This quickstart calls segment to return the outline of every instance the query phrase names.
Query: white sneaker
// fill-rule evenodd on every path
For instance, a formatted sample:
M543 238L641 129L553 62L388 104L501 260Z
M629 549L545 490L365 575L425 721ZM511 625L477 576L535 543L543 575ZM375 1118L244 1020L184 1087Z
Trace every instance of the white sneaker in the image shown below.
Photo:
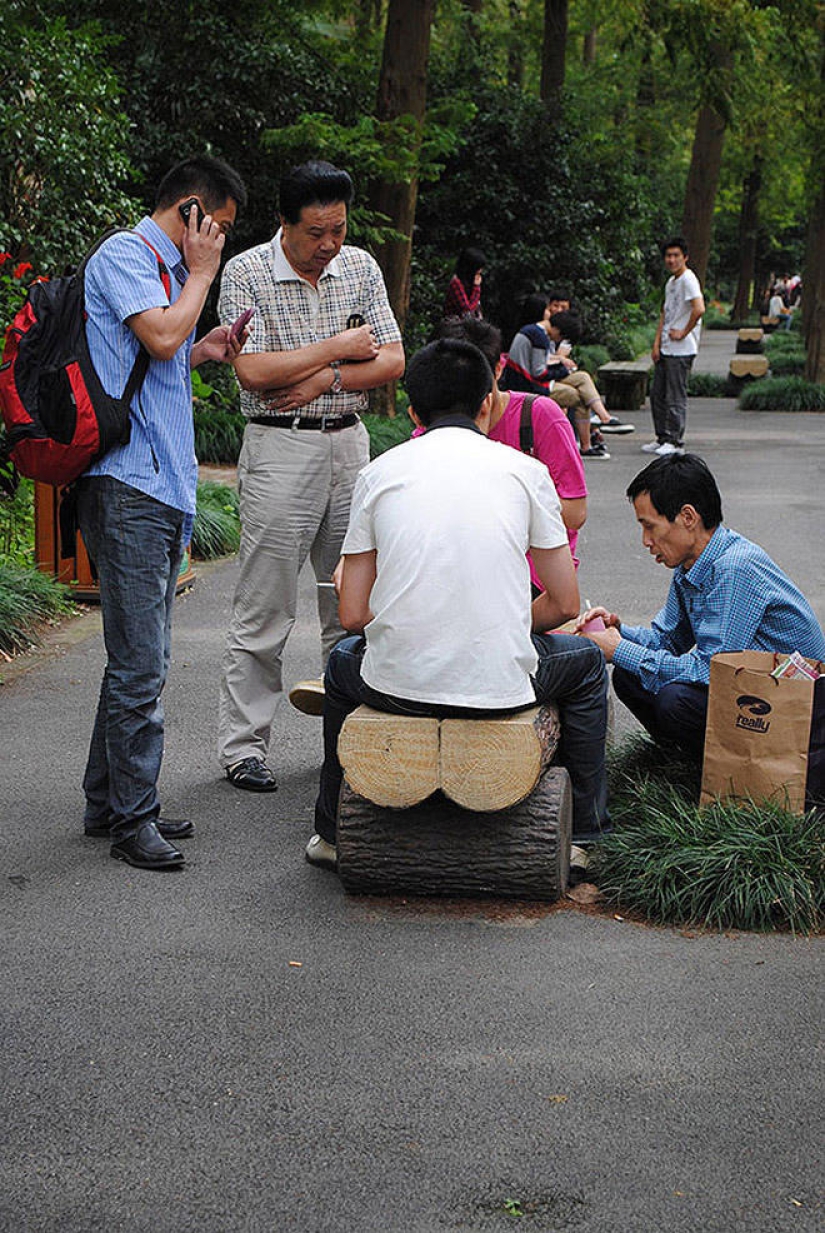
M337 858L336 847L315 833L306 845L305 854L308 863L321 867L335 869L337 865Z
M306 714L317 716L323 715L325 692L323 679L312 679L299 682L289 691L289 700L293 707Z
M682 455L684 454L684 450L680 447L670 442L664 442L654 451L657 456Z
M640 451L647 453L657 453L661 444L657 439L642 446Z

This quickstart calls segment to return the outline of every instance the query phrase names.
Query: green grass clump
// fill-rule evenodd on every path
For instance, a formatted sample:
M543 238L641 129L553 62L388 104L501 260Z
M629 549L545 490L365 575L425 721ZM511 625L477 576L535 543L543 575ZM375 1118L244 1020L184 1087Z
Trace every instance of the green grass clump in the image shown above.
M756 930L785 928L808 934L820 928L825 910L825 817L813 811L802 817L769 802L723 802L698 808L699 769L676 754L665 753L646 739L630 738L610 757L611 813L616 829L602 841L595 855L595 873L602 891L615 905L639 912L655 922Z
M370 439L370 458L374 459L387 450L409 439L413 429L413 425L407 414L397 414L394 418L370 413L366 413L361 417L368 431Z
M600 344L577 344L574 349L573 356L579 367L590 375L595 376L599 368L610 360L610 354L607 348Z
M727 396L727 378L719 374L705 373L690 373L688 379L687 392L689 396L694 397L714 398Z
M197 509L194 524L191 545L193 556L206 560L237 552L240 542L239 496L235 489L208 480L197 485Z
M237 463L246 423L245 417L239 412L220 410L202 409L196 406L194 412L195 442L195 452L199 462L216 465L233 465Z
M8 654L24 650L38 641L38 627L45 622L72 611L73 607L66 588L48 575L34 568L29 568L7 561L0 561L0 649Z
M820 412L825 411L825 386L809 382L798 376L764 378L750 383L743 390L739 399L739 409L755 411Z
M782 377L793 376L804 377L806 361L805 351L785 351L771 355L769 360L772 377Z
M794 331L777 330L765 336L764 343L765 352L770 358L779 352L805 352L805 345L801 334Z

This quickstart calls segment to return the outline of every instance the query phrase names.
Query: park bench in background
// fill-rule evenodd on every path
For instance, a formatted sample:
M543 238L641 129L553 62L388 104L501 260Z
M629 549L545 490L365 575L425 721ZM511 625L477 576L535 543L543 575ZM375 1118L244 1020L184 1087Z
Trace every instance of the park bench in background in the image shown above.
M337 868L345 889L357 893L468 896L488 895L524 899L557 900L565 891L569 872L572 800L567 770L551 764L559 743L560 721L555 707L538 707L506 717L483 719L445 719L396 716L361 706L346 719L339 741L339 756L344 772L337 826Z
M729 371L729 385L733 394L738 394L745 384L753 380L764 377L768 371L769 363L766 355L736 355L730 360Z
M600 366L597 373L599 389L610 412L617 410L636 411L642 407L646 398L650 365L650 361L645 359L629 361L611 361Z

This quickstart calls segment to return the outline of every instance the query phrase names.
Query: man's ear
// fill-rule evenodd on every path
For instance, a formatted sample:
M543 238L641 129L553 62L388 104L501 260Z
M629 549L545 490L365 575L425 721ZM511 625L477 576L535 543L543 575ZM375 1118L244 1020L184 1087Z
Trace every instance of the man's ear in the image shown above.
M419 418L411 405L408 405L407 411L410 419L418 428L426 429L426 427Z
M483 401L475 418L475 424L485 435L489 435L491 417L494 401L494 394L492 390Z
M683 523L687 529L692 531L704 526L701 516L693 505L686 503L681 508L679 513L682 517Z

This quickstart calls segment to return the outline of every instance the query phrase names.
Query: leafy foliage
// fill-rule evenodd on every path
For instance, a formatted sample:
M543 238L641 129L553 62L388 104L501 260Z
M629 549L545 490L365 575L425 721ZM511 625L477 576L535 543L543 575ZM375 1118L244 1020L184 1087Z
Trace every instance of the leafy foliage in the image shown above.
M739 399L739 409L753 411L816 412L825 411L825 386L809 382L798 376L767 378L752 382L744 388Z
M617 829L602 841L594 860L601 891L618 906L642 912L649 919L666 923L697 924L713 928L771 929L787 928L809 934L821 926L825 904L825 817L813 811L801 817L769 803L720 803L698 808L698 770L675 754L667 757L648 740L633 738L613 756L611 771L611 812Z
M191 543L193 556L206 560L236 552L240 543L239 497L236 490L228 486L204 480L197 485L197 505Z
M689 373L687 389L688 396L693 397L713 398L728 396L728 383L727 378L719 374L705 373Z
M65 587L57 583L49 576L32 567L26 567L0 558L0 649L8 655L23 650L38 642L38 629L44 622L72 611L72 605Z

